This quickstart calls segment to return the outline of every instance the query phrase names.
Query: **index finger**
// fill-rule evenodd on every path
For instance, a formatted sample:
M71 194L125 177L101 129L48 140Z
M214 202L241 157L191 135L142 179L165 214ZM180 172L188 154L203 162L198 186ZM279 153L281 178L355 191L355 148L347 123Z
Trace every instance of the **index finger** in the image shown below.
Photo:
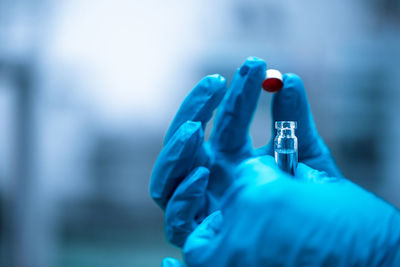
M258 99L261 92L261 85L264 78L265 78L266 64L264 60L254 57L249 57L242 66L238 69L227 93L223 100L215 119L211 141L216 148L220 151L227 152L232 152L240 150L246 143L249 139L248 129L255 110L257 105Z

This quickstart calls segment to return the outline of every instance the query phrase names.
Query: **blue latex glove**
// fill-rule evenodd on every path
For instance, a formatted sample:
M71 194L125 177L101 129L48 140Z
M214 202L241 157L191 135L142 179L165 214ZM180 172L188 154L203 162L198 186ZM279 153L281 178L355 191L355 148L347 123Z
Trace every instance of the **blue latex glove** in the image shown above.
M164 258L162 262L162 267L184 267L184 265L179 261L173 258L167 257L169 258Z
M237 71L228 91L226 89L226 82L224 78L218 75L208 76L201 80L183 102L165 137L165 145L160 154L154 167L150 188L151 195L162 209L166 209L165 224L165 232L168 240L177 246L182 246L186 238L201 221L213 211L219 208L219 200L233 180L236 167L243 161L258 155L268 154L273 155L272 145L255 151L252 147L248 131L250 122L254 113L261 90L261 85L265 75L266 65L264 61L257 58L249 58ZM293 74L284 75L284 87L280 93L274 95L272 102L272 121L279 120L294 120L298 122L298 128L296 134L299 140L299 161L305 161L313 167L335 176L340 174L329 153L316 131L301 80ZM217 106L219 106L210 140L205 144L203 134L204 128ZM270 144L273 142L274 134L272 134Z
M166 209L165 220L165 229L168 240L181 247L187 237L208 214L217 209L227 210L232 203L232 209L243 215L247 212L263 213L266 209L256 209L248 210L233 206L236 201L225 201L221 207L221 201L227 189L232 200L245 188L252 188L265 183L265 179L270 180L272 176L267 172L261 175L253 175L243 179L236 173L244 173L243 168L258 173L266 167L275 168L256 156L272 154L272 143L257 151L252 148L248 132L249 124L255 109L265 71L265 62L255 58L249 58L237 72L230 88L225 95L225 80L219 76L209 76L202 80L185 100L178 112L166 136L165 145L155 165L150 189L152 197L161 207ZM299 160L333 177L341 176L328 150L317 133L311 114L301 80L293 74L286 74L284 78L284 88L272 99L272 121L281 120L294 120L298 122L297 134L299 141ZM215 120L213 132L209 142L203 143L203 128L223 97ZM197 239L193 237L186 243L185 250L189 262L193 265L197 249L202 248ZM234 244L226 243L224 250L229 258L229 246L234 247ZM308 173L318 173L318 177L310 176L308 180L318 180L321 175L315 170ZM236 236L237 240L232 242L239 243L247 238ZM277 170L278 176L287 178L285 174ZM192 236L198 237L195 233L201 231L201 225ZM249 220L258 221L254 214ZM255 161L262 164L249 165L249 163ZM289 213L297 211L287 210L287 216L292 217ZM247 182L239 186L237 180ZM280 237L287 241L289 235ZM242 221L235 217L232 222ZM282 233L282 229L275 229L278 233ZM260 239L253 246L264 241ZM264 213L274 216L274 212ZM205 262L200 257L198 263ZM208 218L202 225L207 225ZM248 223L247 228L253 228ZM209 256L206 260L213 260ZM273 160L268 163L274 164Z

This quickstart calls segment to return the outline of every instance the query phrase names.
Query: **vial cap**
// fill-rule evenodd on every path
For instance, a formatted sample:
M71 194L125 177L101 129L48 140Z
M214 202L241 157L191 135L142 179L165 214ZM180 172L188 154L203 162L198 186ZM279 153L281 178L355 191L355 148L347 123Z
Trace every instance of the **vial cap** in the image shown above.
M276 121L275 124L275 128L278 129L296 129L297 127L297 122L295 121Z
M277 92L281 90L283 86L283 82L282 75L280 72L280 71L273 69L268 69L266 72L266 77L263 82L262 85L262 87L265 91L270 92Z

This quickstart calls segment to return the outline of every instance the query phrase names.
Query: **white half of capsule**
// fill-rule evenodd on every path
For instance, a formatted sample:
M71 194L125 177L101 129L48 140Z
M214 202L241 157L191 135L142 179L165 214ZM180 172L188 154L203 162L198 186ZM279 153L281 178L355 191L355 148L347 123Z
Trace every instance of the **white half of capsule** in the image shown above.
M278 79L282 81L283 80L282 75L280 71L275 69L268 69L266 72L266 79L274 79L272 78Z

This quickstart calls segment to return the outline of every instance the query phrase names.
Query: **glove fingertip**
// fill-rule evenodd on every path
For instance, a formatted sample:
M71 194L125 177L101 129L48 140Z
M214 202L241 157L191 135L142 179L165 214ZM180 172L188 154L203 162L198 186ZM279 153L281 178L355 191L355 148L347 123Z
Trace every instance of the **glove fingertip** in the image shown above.
M206 263L208 256L212 253L212 249L210 245L213 239L219 232L222 227L223 221L223 217L221 211L216 211L208 216L189 236L184 245L183 250L183 254L186 262L190 265L192 264L201 266L203 262Z
M168 143L171 138L179 127L186 121L190 120L195 121L200 121L204 126L212 116L213 112L217 107L225 94L227 87L226 79L222 76L218 74L209 75L201 79L199 83L194 88L185 99L174 118L164 138L164 144Z
M203 221L192 233L188 238L187 242L185 244L184 249L184 253L187 253L202 246L207 244L220 230L223 222L223 217L221 211L218 210L211 214L206 218Z
M185 179L184 179L175 192L173 198L175 197L179 197L181 198L187 196L192 196L195 194L201 194L201 195L205 194L205 191L208 184L208 181L210 172L207 167L200 166L193 170L191 174Z
M239 69L238 71L241 77L244 78L246 77L255 85L259 84L260 86L254 86L254 91L259 93L261 85L262 82L265 77L265 74L267 66L266 62L264 60L257 57L248 57L244 63Z
M282 77L283 81L287 88L288 87L302 89L304 89L304 84L301 78L297 74L291 73L285 73Z
M334 182L338 181L338 178L334 177L330 177L327 172L314 169L305 164L301 163L299 163L297 167L295 177L304 181L315 183L319 183Z
M174 258L170 257L167 257L162 260L162 267L184 267L184 265L178 260Z
M307 115L308 108L308 104L303 83L300 77L295 74L290 73L288 74L284 74L283 79L284 84L283 89L275 94L272 99L272 114L274 118L274 121L285 120L302 120L304 115L308 116Z
M213 112L217 107L223 98L227 90L227 81L222 75L218 74L213 74L205 77L200 81L198 88L195 89L192 94L197 96L195 98L199 102L197 106L197 114L193 119L197 121L201 121L205 125L212 116ZM191 108L187 111L193 113L196 109Z
M226 78L219 74L212 74L207 76L201 80L201 83L203 83L209 88L214 88L218 90L222 88L226 87Z
M204 222L213 232L215 234L217 234L220 230L223 222L223 218L222 213L220 210L217 210L205 219Z
M259 69L265 71L266 67L266 62L262 59L257 57L251 56L249 57L248 57L242 67L247 66L253 69Z

